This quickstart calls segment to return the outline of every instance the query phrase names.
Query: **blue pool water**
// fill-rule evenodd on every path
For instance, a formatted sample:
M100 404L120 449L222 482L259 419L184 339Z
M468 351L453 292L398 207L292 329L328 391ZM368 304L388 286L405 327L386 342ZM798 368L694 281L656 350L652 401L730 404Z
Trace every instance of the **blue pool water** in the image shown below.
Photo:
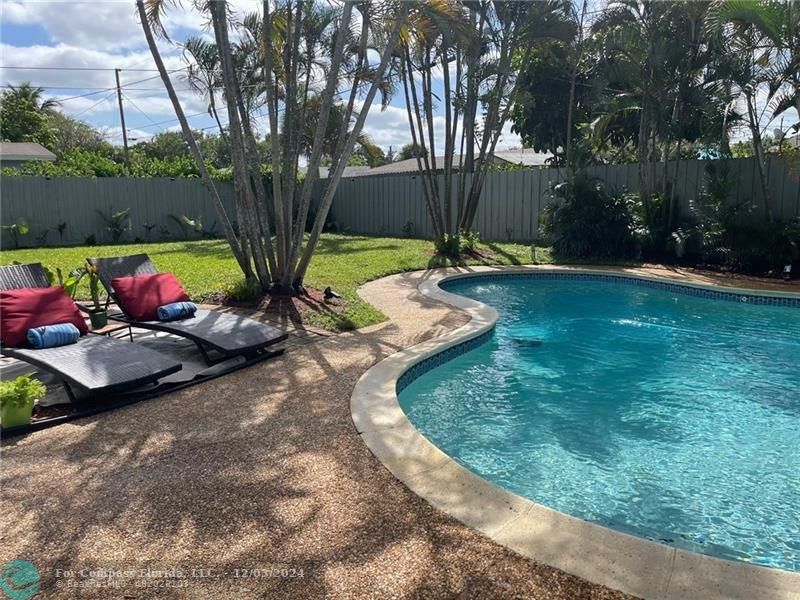
M412 423L437 446L477 474L520 495L573 516L656 541L716 556L800 572L800 308L767 306L707 299L619 282L511 278L450 282L445 289L494 306L500 317L489 341L416 379L400 392L400 404Z

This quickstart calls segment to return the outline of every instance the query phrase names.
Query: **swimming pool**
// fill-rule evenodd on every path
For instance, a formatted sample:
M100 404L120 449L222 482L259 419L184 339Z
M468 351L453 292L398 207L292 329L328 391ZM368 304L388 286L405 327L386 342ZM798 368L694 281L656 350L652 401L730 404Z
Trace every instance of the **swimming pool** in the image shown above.
M525 276L451 281L445 289L489 304L500 312L497 324L485 343L400 386L399 402L411 422L432 442L478 475L545 506L628 533L710 555L800 571L800 319L798 306L759 305L753 298L735 298L735 302L689 295L691 290L627 279L586 276L579 278Z

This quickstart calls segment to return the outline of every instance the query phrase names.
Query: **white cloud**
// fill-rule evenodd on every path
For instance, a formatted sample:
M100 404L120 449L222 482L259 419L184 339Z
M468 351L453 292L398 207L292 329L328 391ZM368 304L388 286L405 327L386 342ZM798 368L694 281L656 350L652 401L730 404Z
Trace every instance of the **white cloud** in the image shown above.
M2 17L3 22L16 24L37 25L43 28L54 42L91 49L115 50L140 48L146 46L134 1L124 0L107 0L92 2L3 0ZM178 27L200 31L205 19L191 8L191 2L184 5L169 6L163 20L168 29Z
M380 105L373 105L365 123L364 130L372 139L375 144L387 150L390 145L396 152L404 145L412 142L406 110L404 107L390 105L385 111L380 111ZM522 144L519 135L511 133L511 124L507 123L503 129L502 136L497 145L497 150L518 147ZM435 149L438 156L444 153L444 134L445 118L437 115L434 119L434 129ZM460 126L456 135L457 143L460 138Z

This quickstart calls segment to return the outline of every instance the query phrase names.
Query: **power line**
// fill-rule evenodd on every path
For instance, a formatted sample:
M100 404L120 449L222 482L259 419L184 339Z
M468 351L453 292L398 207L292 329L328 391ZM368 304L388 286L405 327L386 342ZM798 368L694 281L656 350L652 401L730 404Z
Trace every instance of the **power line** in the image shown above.
M82 115L90 111L97 106L103 102L107 100L116 94L116 89L112 89L111 93L100 100L91 106L77 114L72 116L72 118L76 119Z
M153 124L157 126L157 123L147 114L131 99L129 95L123 93L124 98L139 112Z
M61 66L55 67L33 66L2 66L1 69L20 70L47 70L70 71L107 71L112 72L116 70L114 68L72 67L65 67ZM135 72L158 72L158 69L129 68L125 68L124 71ZM187 66L177 70L183 70L188 69L188 66Z
M52 90L95 90L99 92L112 89L114 88L109 87L72 86L58 86L42 84L34 84L29 84L33 87ZM130 88L124 85L123 88L132 91L163 91L164 87L158 88ZM0 88L11 89L17 87L11 84L4 85L0 85ZM189 88L183 89L176 89L176 91L187 92L194 91L193 89Z

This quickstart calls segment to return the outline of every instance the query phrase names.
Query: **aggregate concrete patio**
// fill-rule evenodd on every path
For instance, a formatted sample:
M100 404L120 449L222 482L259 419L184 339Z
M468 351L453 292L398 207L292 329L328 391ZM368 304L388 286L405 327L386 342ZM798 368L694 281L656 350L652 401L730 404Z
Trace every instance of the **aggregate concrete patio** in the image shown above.
M624 595L523 558L429 506L390 474L370 452L352 425L349 402L355 383L370 366L397 351L456 328L467 321L465 314L421 296L416 286L430 274L417 272L384 278L362 287L362 296L390 317L390 322L291 348L284 356L180 392L18 438L4 439L0 467L0 564L15 559L30 559L41 572L43 596L48 597L334 598L439 597L488 598L620 598ZM107 572L149 568L151 576L115 574Z

